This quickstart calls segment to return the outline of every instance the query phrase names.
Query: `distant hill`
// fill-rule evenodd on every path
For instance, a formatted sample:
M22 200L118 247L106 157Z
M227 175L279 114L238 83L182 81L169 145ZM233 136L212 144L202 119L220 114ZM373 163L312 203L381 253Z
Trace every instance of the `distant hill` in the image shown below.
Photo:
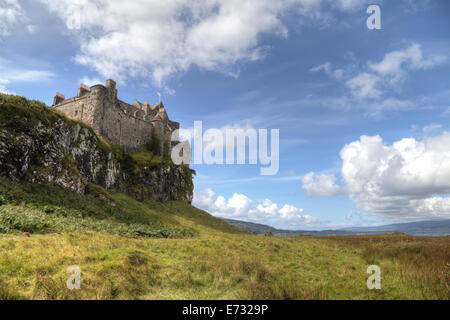
M259 224L255 223L240 221L239 220L227 219L224 218L223 220L228 223L244 231L254 233L263 234L268 231L272 232L273 233L281 231L277 229L263 224Z
M311 231L301 230L281 230L267 225L228 219L222 219L230 224L244 231L263 234L269 231L276 235L283 235L287 236L292 235L308 234L313 235L347 235L364 233L373 234L395 232L401 232L412 235L437 236L441 236L450 235L450 220L429 221L425 221L405 223L400 223L374 227L356 227L334 230Z
M292 230L288 230L278 229L267 225L237 220L231 219L227 219L223 218L223 220L241 230L252 233L263 234L267 232L271 232L274 234L284 234L288 233L288 234L292 233L293 235L300 234L307 234L316 233L319 231L310 231Z
M381 226L375 227L363 227L347 228L339 231L346 231L362 233L385 232L401 232L414 235L450 235L450 220L439 220L437 221L425 221L405 223L400 223Z

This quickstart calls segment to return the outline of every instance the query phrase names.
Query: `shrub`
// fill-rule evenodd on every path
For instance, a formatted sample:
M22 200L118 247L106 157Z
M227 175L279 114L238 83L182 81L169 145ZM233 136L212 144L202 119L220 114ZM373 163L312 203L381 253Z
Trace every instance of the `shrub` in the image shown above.
M7 226L0 223L0 234L5 234L9 232L9 228Z
M6 199L3 195L0 194L0 206L7 204L7 200Z
M136 162L133 157L129 154L125 154L122 159L121 164L121 168L131 180L131 182L135 182L135 181L138 177L140 172L139 167L138 167Z
M148 151L152 152L153 154L162 156L161 153L161 141L158 136L157 136L154 128L152 128L151 135L151 139L146 143L146 147Z
M113 201L113 200L110 194L102 187L98 185L92 183L88 183L86 186L85 191L86 193L95 197L111 201Z

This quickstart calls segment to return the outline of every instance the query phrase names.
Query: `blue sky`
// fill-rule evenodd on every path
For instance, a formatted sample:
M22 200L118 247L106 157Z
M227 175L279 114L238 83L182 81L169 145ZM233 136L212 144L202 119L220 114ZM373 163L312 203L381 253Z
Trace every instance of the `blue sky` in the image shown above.
M278 227L298 229L317 229L431 219L449 218L450 212L450 128L450 89L448 83L450 71L450 4L446 1L287 0L283 1L250 0L146 1L32 1L0 0L0 91L18 94L50 104L56 91L73 97L80 82L91 85L110 77L118 81L119 98L125 101L144 100L157 101L156 91L161 91L169 116L187 129L200 119L205 129L230 127L280 129L280 170L276 176L260 176L260 167L249 165L192 165L196 171L194 204L218 216L270 224ZM368 4L374 3L381 7L382 30L369 30L366 26Z

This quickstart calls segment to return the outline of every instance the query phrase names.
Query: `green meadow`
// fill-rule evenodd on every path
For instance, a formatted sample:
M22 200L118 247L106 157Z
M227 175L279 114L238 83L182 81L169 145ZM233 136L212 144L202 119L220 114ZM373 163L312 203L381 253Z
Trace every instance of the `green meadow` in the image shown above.
M159 203L154 201L138 202L118 192L108 192L107 197L99 197L95 194L80 195L56 187L14 182L6 178L0 178L0 299L449 299L450 237L415 237L402 234L391 234L371 236L313 237L309 236L291 237L267 237L244 233L207 213L182 202ZM382 290L368 290L366 285L368 265L380 265L382 281ZM65 284L68 278L67 267L77 265L81 270L81 290L69 290Z

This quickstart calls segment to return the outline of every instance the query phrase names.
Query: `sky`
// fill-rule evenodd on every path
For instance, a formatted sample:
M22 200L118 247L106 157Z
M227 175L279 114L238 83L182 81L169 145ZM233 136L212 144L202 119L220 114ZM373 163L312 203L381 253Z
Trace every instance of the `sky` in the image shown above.
M0 91L43 101L50 106L56 91L74 97L80 83L93 85L111 78L117 81L119 98L130 103L134 100L157 102L159 91L170 118L186 129L192 128L195 121L202 121L204 131L209 128L279 129L279 170L276 175L264 176L260 174L261 165L222 165L192 164L196 171L194 205L216 216L260 223L286 229L306 230L340 228L450 218L450 86L450 3L445 0L400 0L396 1L332 0L137 0L131 1L109 0L0 0ZM369 29L367 8L372 4L378 5L381 11L381 29Z

